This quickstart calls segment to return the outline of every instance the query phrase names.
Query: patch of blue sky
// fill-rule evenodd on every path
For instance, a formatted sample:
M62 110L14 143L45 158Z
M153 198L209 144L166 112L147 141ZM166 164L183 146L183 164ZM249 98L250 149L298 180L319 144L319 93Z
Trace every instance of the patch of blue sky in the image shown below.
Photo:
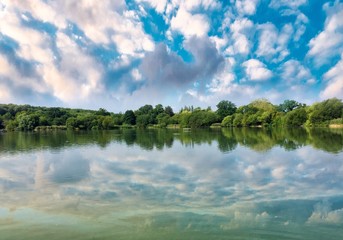
M141 18L145 32L150 35L155 42L162 42L166 40L165 34L168 29L168 25L165 22L162 15L158 14L154 9L151 8L146 10L147 14L146 16L142 16Z
M62 31L66 34L76 43L81 47L87 47L91 41L77 25L70 21L68 21L68 27Z
M122 85L122 84L126 84L125 85L129 91L129 93L131 93L136 90L140 87L142 86L143 82L137 82L132 80L131 73L132 69L138 67L140 63L140 59L136 59L129 65L127 65L117 69L111 69L111 67L108 67L105 72L103 78L104 81L109 89L115 89Z
M175 52L176 53L182 58L184 62L189 63L191 63L195 61L194 57L190 52L185 49L183 45L185 40L183 35L182 35L178 33L174 33L172 41L167 41L167 45L171 51Z
M109 44L108 46L100 45L94 45L90 47L89 51L92 56L105 67L109 67L111 63L121 55L116 51L116 46L113 44Z
M16 50L19 49L19 45L15 40L11 38L6 35L5 35L0 32L0 46L1 52L6 53L15 53Z
M66 34L81 48L97 60L97 62L102 64L105 68L109 66L111 63L113 61L120 56L120 55L117 50L115 44L111 43L107 45L101 44L97 44L95 43L87 37L81 29L75 24L71 22L68 22L68 28L65 29L64 32Z
M13 39L0 33L0 52L5 55L10 63L14 65L19 73L24 76L34 76L36 75L35 68L35 64L38 64L34 61L30 61L19 57L16 52L19 49L20 45Z
M22 26L25 27L31 28L37 30L41 32L45 32L51 36L55 35L58 29L55 25L52 24L47 22L43 22L33 18L30 12L26 12L22 14L21 21Z

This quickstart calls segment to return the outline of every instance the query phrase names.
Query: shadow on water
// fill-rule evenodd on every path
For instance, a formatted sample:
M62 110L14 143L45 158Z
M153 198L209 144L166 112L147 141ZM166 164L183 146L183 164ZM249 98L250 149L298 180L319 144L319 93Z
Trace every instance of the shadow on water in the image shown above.
M316 129L293 128L272 128L224 128L222 129L197 129L189 131L162 129L121 129L110 131L58 131L45 133L33 132L13 132L0 134L0 152L9 152L30 151L40 149L60 149L73 146L78 146L97 145L104 148L113 142L124 143L128 146L138 146L143 149L148 151L153 149L162 150L165 148L171 148L176 141L187 147L192 147L203 144L217 145L220 152L228 152L233 150L239 145L247 147L255 151L260 152L267 151L277 146L289 150L294 150L309 145L317 149L333 153L337 153L343 150L343 129L315 128Z

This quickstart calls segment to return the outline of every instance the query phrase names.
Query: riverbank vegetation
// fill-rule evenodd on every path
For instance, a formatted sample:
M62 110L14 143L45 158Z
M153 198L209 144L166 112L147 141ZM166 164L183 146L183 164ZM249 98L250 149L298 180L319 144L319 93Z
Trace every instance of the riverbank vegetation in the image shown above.
M160 104L153 107L152 105L145 105L136 110L128 110L123 113L112 113L102 108L98 110L91 110L49 107L37 107L28 105L0 104L0 129L10 131L18 130L23 131L29 131L36 130L45 131L57 129L76 129L85 130L96 129L100 130L105 129L110 129L122 127L136 127L143 128L147 127L194 128L214 126L215 127L251 127L274 126L293 127L306 126L310 127L323 126L343 127L343 103L341 99L333 98L315 103L309 106L305 104L292 100L286 100L281 104L275 105L265 99L258 99L246 105L238 107L230 101L225 100L221 101L216 105L217 109L213 110L209 107L205 109L191 106L185 106L177 113L169 106L164 107Z

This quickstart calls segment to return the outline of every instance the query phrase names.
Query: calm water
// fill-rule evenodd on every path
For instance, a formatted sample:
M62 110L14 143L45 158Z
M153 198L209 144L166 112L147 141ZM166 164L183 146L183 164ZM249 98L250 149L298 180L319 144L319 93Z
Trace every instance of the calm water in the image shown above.
M249 239L343 239L343 131L324 129L307 130L301 129L279 130L249 129L230 129L181 131L177 130L129 130L101 132L10 133L0 133L0 239L50 239Z

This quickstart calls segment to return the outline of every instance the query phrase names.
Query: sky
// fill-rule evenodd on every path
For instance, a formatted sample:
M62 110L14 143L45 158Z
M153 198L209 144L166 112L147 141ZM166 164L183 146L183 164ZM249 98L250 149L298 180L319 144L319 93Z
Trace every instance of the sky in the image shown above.
M116 112L139 108L145 104L171 106L176 110L184 106L215 107L220 100L229 100L239 106L263 97L276 104L291 99L308 104L334 97L343 98L343 2L322 0L180 0L103 0L99 1L83 0L0 0L0 103L9 103L96 109L101 107Z

